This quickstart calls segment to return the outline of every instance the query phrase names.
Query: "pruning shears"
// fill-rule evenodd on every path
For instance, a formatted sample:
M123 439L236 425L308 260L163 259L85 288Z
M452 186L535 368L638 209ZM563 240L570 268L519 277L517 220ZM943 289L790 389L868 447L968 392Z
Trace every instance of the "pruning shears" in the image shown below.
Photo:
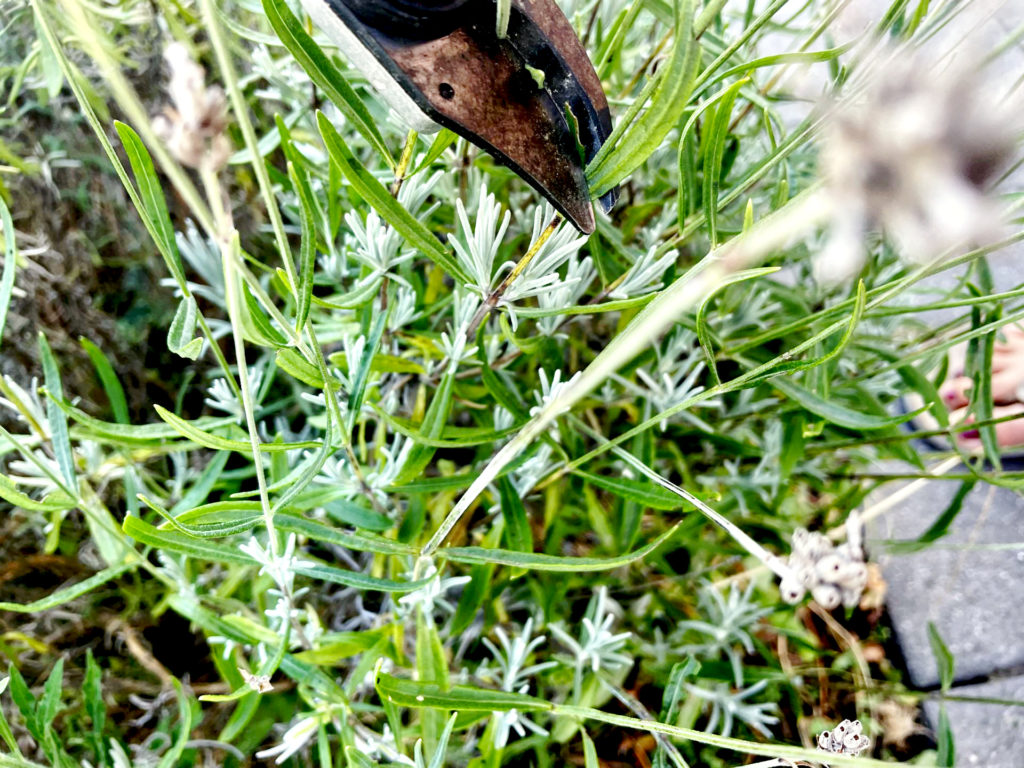
M340 49L395 112L420 133L431 133L443 126L485 150L526 180L580 231L589 234L596 226L584 169L610 134L611 124L607 100L598 77L571 25L553 0L511 0L506 34L498 35L495 0L301 0L311 19ZM607 211L615 201L614 189L599 201Z

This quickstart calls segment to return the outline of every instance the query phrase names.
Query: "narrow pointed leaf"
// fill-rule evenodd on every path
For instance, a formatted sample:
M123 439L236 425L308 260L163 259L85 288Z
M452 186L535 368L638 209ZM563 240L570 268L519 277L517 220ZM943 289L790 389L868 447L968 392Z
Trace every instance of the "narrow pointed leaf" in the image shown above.
M450 130L443 128L436 135L423 159L413 172L408 175L412 176L422 171L427 168L441 156L444 152L458 137Z
M648 508L669 511L678 509L684 506L684 502L676 495L656 485L620 476L616 477L602 476L579 470L575 470L573 474L585 479L589 484L608 491L627 500L636 502Z
M82 581L70 586L56 591L45 597L30 603L22 604L7 602L0 602L0 610L21 613L36 613L57 607L77 598L137 567L139 563L135 562L105 569Z
M80 409L72 405L65 400L56 398L51 392L47 391L47 396L92 438L102 439L129 445L155 443L175 439L181 436L181 432L169 425L157 423L140 425L124 424L104 421L90 416ZM202 417L190 423L194 428L202 430L214 429L235 424L234 417Z
M157 414L180 435L187 438L200 445L219 450L228 450L252 454L252 447L249 441L226 438L212 434L196 427L193 423L179 417L159 405L154 405ZM314 441L304 441L291 443L261 443L259 451L268 453L283 452L292 450L313 449L319 447L319 443Z
M336 544L352 550L372 552L385 555L418 555L418 549L389 539L373 535L349 533L308 519L289 514L278 514L275 518L275 526L282 531L296 533L322 542Z
M295 327L297 332L301 331L309 314L313 289L313 273L315 265L316 247L316 231L314 217L315 204L305 170L296 164L288 162L288 175L297 194L299 205L301 235L299 259L299 283L297 287Z
M12 219L8 207L0 194L0 222L4 244L4 260L3 273L0 279L0 342L2 338L15 280L17 263L17 251L15 231Z
M381 673L377 676L376 686L381 698L385 698L401 706L412 708L454 709L460 712L475 711L540 711L552 709L552 704L544 700L523 694L455 685L446 691L436 684L402 679Z
M53 450L68 491L75 492L77 488L77 482L66 416L50 397L46 403L47 419L50 427ZM55 358L44 335L40 332L38 338L46 388L59 399L63 397L61 381Z
M388 311L377 313L364 346L361 358L354 376L349 376L351 387L348 406L349 412L349 419L348 430L353 429L362 407L373 359L378 350L388 316Z
M444 375L426 412L421 431L426 438L438 438L442 433L451 409L452 393L454 381L454 372L449 372ZM405 462L394 482L397 486L419 477L435 453L436 448L418 442L409 452Z
M325 389L325 383L317 367L307 361L297 350L290 348L279 349L275 359L278 366L287 373L302 382L317 389Z
M181 763L180 759L188 744L192 729L192 708L190 704L189 697L185 694L179 680L171 680L178 698L178 734L171 748L165 752L156 768L177 768Z
M263 6L268 19L280 39L315 83L322 89L346 118L381 155L391 168L395 168L395 163L374 119L342 74L307 33L299 20L292 12L284 0L263 0Z
M61 511L73 508L77 504L77 500L62 490L55 490L40 500L36 500L19 490L13 481L5 475L0 475L0 498L17 507L29 511L46 512Z
M140 201L145 213L144 220L169 270L179 286L186 285L186 279L161 184L156 172L151 156L137 133L125 123L115 121L115 127L126 153L138 186Z
M96 370L109 401L116 422L123 424L130 423L127 401L123 387L109 360L99 347L85 337L80 337L80 343L89 356Z
M725 94L714 110L711 124L704 133L702 142L704 150L704 179L703 200L705 217L708 227L710 244L713 249L719 244L717 220L719 205L719 194L724 152L729 130L732 108L740 88L749 81L741 79L728 88Z
M877 430L898 425L914 418L920 411L916 411L891 417L877 416L857 411L840 404L833 399L827 400L813 392L784 378L777 378L772 381L773 386L805 409L831 423L851 429L862 430Z
M614 569L643 559L671 538L678 529L678 523L648 544L632 552L618 556L605 558L587 557L567 557L536 553L478 547L451 547L438 549L437 556L451 561L470 564L487 563L531 570L558 572L591 572Z
M127 517L123 524L124 532L142 544L183 554L193 558L215 562L243 565L253 565L257 562L233 545L220 543L204 538L193 538L177 531L157 529L137 517Z
M285 491L274 501L273 512L286 506L309 486L316 477L328 459L334 451L332 432L333 424L331 409L326 409L326 425L321 445L316 452L297 466L293 472L288 474L288 482L284 485Z
M667 60L658 70L648 109L630 122L622 122L588 166L587 175L592 197L599 197L615 186L648 159L676 124L690 99L700 61L700 46L694 38L693 17L695 0L675 0L673 46Z
M87 649L86 660L86 670L82 685L83 697L86 711L91 721L91 728L92 744L95 751L103 748L103 732L106 719L106 706L103 701L102 690L102 671L93 656L91 649Z
M412 245L460 282L467 283L472 281L455 259L427 229L392 197L387 189L356 159L339 133L323 114L318 112L317 117L321 134L330 157L353 187L373 208L376 212Z
M37 722L41 729L48 729L57 713L60 702L60 696L62 688L64 659L61 655L52 669L44 686L43 692L39 700L36 714Z
M381 407L374 405L374 410L394 431L411 439L416 443L435 448L457 448L494 443L515 434L523 425L517 424L507 428L495 429L472 427L445 426L440 437L429 437L424 432L422 423L418 429L411 420L391 415Z
M241 291L244 302L245 324L250 326L249 330L254 342L263 346L284 347L288 344L288 340L273 324L253 295L246 283L242 282Z

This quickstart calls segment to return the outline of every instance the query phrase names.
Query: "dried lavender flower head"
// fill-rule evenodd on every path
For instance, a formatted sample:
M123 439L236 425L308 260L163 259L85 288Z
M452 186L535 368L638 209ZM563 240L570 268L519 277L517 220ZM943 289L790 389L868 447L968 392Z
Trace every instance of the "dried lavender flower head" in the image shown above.
M1008 162L1015 148L1013 109L986 89L978 70L963 64L943 68L927 60L922 54L898 51L880 55L867 72L862 90L851 80L852 93L835 104L822 147L821 162L833 212L831 236L814 266L818 282L835 283L852 278L865 263L865 234L874 229L884 230L905 258L917 264L927 263L951 248L990 241L998 231L999 219L995 204L986 194L989 182Z
M841 604L849 608L857 605L868 581L868 572L861 540L861 522L857 512L852 512L846 522L848 541L837 547L825 535L800 529L794 532L792 539L792 550L786 561L791 573L780 582L780 593L783 600L790 604L797 604L809 591L815 601L827 610L835 609Z
M184 165L197 169L201 167L213 171L220 169L227 161L231 153L231 143L225 133L227 118L225 94L219 86L205 86L205 69L192 60L184 45L174 42L165 49L164 58L169 71L168 92L171 104L165 107L162 113L153 118L153 128L175 158Z
M831 731L823 731L817 738L817 745L819 750L833 754L840 754L857 755L870 748L870 740L862 732L862 725L859 720L843 720Z

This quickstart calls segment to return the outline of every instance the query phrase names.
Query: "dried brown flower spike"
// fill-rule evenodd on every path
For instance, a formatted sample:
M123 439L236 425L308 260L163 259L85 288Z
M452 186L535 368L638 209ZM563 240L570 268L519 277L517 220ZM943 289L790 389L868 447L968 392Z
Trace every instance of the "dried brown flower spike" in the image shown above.
M205 86L205 70L192 60L184 45L172 42L165 51L164 56L169 72L168 93L171 103L158 115L153 118L153 128L177 160L188 167L215 171L223 167L231 153L231 143L225 133L227 119L225 94L219 86Z

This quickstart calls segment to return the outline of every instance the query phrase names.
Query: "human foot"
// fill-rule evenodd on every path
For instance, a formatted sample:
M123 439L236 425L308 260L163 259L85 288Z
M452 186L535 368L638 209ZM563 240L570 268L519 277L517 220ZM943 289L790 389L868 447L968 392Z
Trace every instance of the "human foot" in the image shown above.
M1018 414L1022 417L995 424L997 444L1002 448L1024 445L1024 329L1017 325L1008 325L1000 330L1000 336L994 344L991 383L994 406L992 417L997 419ZM973 379L960 374L947 380L940 388L940 396L951 411L950 421L953 425L974 420L967 413ZM978 430L967 430L957 433L958 442L968 451L982 450Z
M994 407L992 416L995 420L1017 414L1018 418L994 424L997 444L1002 448L1024 446L1024 404L1018 402L1010 405ZM982 451L982 445L978 430L973 429L956 433L958 441L963 448L969 452ZM950 423L959 424L965 420L973 422L973 417L968 417L965 409L960 409L950 414Z
M1001 329L993 351L992 376L992 385L993 399L996 404L1011 404L1024 400L1024 361L1024 329L1016 325L1009 325ZM956 411L968 404L973 380L961 371L940 386L940 394L948 409Z

